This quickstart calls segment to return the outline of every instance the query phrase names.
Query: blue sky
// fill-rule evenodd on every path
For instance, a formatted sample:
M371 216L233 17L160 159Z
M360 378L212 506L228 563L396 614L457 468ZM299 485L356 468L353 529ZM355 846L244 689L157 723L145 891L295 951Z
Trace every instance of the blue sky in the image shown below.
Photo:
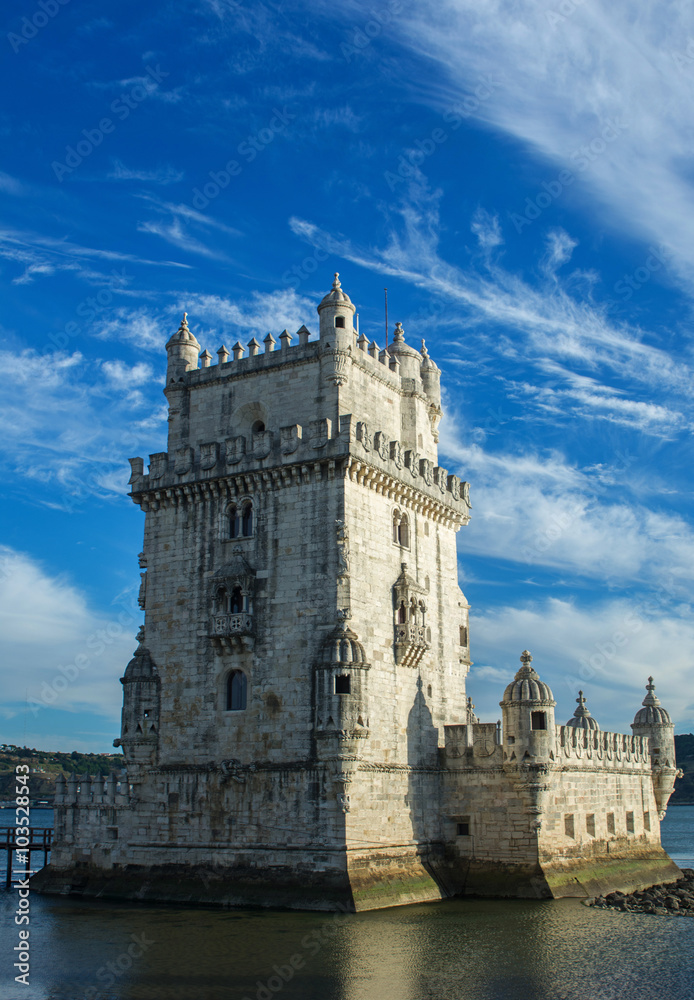
M473 607L470 692L483 719L497 719L499 699L526 646L556 695L558 722L570 718L579 686L603 728L627 732L650 672L681 733L692 730L694 523L692 516L692 301L694 294L694 196L691 161L694 84L694 10L691 5L617 0L545 3L480 0L264 3L222 0L159 4L30 0L5 18L0 196L2 513L2 740L56 749L108 750L118 732L122 673L141 618L136 602L143 517L127 498L128 458L165 447L164 344L187 308L192 330L207 349L316 324L315 307L338 269L369 336L382 341L383 286L388 285L391 320L401 320L410 342L423 337L443 373L447 409L439 445L443 464L471 483L472 521L459 535L460 584Z

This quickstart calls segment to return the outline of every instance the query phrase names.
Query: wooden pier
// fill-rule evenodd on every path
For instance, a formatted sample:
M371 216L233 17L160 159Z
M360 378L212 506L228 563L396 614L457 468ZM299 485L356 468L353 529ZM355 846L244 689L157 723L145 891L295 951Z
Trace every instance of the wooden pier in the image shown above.
M53 828L21 828L12 827L4 829L0 828L0 851L6 851L6 866L5 889L11 889L13 870L14 852L19 851L26 854L24 869L24 877L28 877L33 871L31 864L31 852L43 852L43 866L47 865L52 843Z

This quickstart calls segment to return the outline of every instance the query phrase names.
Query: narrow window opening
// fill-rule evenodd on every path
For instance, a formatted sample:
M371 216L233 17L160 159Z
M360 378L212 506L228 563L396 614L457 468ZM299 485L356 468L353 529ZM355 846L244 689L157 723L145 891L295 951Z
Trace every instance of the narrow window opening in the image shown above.
M651 828L650 817L650 812L644 812L644 818L643 816L644 826L644 831L650 832Z
M567 837L574 838L574 814L565 814L564 818L565 834Z
M237 670L232 672L229 676L227 684L227 711L241 711L246 709L247 703L247 678L243 671Z
M432 696L432 686L430 683L427 687L427 696L430 697Z
M341 316L335 316L335 328L345 328L345 317Z
M393 542L397 544L399 541L399 535L400 515L399 511L395 511L393 515Z
M615 822L615 817L614 813L607 813L607 829L608 833L614 835L616 831Z
M627 832L632 834L635 832L634 817L634 812L626 812L626 822Z
M546 712L536 711L531 713L531 730L546 730L547 728Z
M466 837L470 836L470 822L469 818L465 818L456 824L456 830L457 836L464 836Z
M228 514L229 520L229 537L233 539L238 537L241 533L241 520L238 508L236 506L232 506L229 510Z
M233 590L231 595L229 611L233 614L238 614L244 610L244 598L240 586L236 586Z
M350 682L351 680L350 675L337 675L335 678L335 694L350 694Z
M468 646L468 628L462 624L459 628L459 641L461 646L466 647Z
M406 623L407 619L407 613L404 602L401 602L398 611L398 623L402 624Z
M407 515L403 515L398 526L398 543L404 547L409 547L409 521Z
M147 719L148 719L150 715L150 711L149 709L145 709L143 713L144 718Z
M266 429L263 421L258 420L253 424L252 429L252 433L256 434L263 433Z
M245 537L251 536L253 532L253 509L251 501L244 504L241 521L241 534Z
M594 814L590 814L586 816L586 831L591 837L595 837L595 818Z

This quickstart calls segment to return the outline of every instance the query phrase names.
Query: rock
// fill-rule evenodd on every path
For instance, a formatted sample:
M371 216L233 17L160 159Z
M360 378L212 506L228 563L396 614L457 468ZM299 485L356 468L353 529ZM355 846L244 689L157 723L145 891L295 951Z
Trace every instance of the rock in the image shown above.
M594 906L596 902L595 898L591 897L589 897L582 900L582 903L587 906Z

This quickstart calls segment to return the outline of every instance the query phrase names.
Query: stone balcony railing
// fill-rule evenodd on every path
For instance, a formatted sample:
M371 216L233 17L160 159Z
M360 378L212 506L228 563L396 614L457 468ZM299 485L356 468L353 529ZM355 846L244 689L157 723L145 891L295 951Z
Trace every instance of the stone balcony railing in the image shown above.
M211 627L211 639L216 649L221 652L227 651L240 645L248 648L252 648L254 633L253 616L247 612L213 615Z
M395 642L396 662L405 666L416 666L426 651L431 647L427 639L427 629L424 625L410 624L397 624L395 630Z

